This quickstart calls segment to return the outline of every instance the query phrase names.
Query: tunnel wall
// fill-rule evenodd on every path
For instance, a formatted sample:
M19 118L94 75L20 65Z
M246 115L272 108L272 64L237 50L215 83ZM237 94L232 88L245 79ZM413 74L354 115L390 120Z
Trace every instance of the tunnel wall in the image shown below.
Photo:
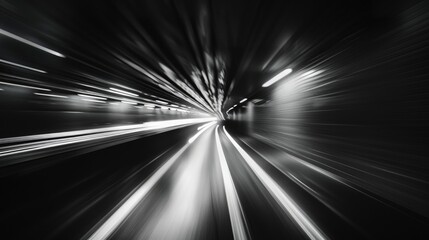
M338 51L325 56L327 60L296 71L278 84L267 94L253 97L264 100L263 104L249 103L231 114L229 124L242 132L278 146L291 155L307 161L341 177L350 183L383 199L413 210L418 213L429 217L429 210L425 208L425 199L429 200L428 194L417 189L429 189L427 184L429 166L425 157L427 137L425 116L428 99L422 101L421 96L429 92L427 83L428 76L424 74L424 63L428 61L428 54L421 50L424 46L423 36L428 36L427 19L418 24L412 23L412 17L404 12L394 26L383 32L377 32L376 38L370 30L348 43L338 47ZM425 8L408 10L421 15L414 17L423 19ZM317 74L308 77L310 71Z

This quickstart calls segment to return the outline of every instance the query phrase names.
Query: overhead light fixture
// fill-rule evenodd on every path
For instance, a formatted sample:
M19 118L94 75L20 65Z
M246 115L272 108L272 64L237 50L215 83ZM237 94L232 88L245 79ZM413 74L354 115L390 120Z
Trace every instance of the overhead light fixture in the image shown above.
M289 68L284 70L278 74L262 85L262 87L268 87L275 83L276 82L280 80L292 72L292 69Z
M240 103L242 103L248 100L246 99L248 98L245 98L241 100Z

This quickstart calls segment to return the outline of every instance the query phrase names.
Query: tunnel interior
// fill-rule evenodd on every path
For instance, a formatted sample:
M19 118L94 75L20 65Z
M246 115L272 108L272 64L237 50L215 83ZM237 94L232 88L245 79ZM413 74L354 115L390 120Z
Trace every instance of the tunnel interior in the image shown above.
M36 2L25 0L0 0L0 193L0 239L365 239L427 239L429 226L429 166L427 153L429 92L429 5L427 1L397 1L375 0L352 1L174 0L147 1L139 0L95 0L91 1L49 0Z

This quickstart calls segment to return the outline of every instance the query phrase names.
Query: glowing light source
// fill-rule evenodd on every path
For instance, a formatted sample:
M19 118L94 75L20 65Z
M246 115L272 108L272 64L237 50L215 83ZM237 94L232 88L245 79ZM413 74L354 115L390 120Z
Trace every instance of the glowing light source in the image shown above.
M284 70L278 74L262 85L262 87L268 87L276 82L280 80L292 72L292 69L289 68Z

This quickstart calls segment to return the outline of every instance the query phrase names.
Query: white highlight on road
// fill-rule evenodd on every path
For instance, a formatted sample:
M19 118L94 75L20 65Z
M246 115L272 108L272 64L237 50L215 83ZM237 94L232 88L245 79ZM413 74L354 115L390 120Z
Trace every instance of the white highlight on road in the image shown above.
M38 49L59 57L65 58L66 57L62 54L56 51L52 50L40 45L23 38L7 31L0 29L0 34L11 38Z
M87 239L94 240L103 240L108 238L118 227L133 210L139 202L143 200L148 193L169 169L185 150L189 147L191 143L188 143L183 147L172 157L165 163L145 182L139 187L137 191L132 194L130 198L121 206ZM200 132L203 132L209 128L206 128Z
M215 124L216 122L217 121L212 121L212 122L205 124L203 128L202 128L192 137L187 141L190 143L191 143L200 135L207 129L211 126Z
M240 103L242 103L248 100L246 99L248 98L245 98L241 100Z
M47 73L47 72L42 70L31 67L30 67L16 63L1 59L0 58L0 63L8 64L9 65L22 68L25 69L30 70L41 73Z
M35 95L44 96L50 97L61 98L69 98L66 96L58 95L50 94L38 93L34 93Z
M13 86L21 87L26 88L39 90L46 91L52 91L49 89L36 87L25 85L12 83L4 82L0 81L0 84L8 85Z
M207 126L208 125L213 124L213 122L208 122L210 123L207 123L203 125L198 127L197 129L198 131L203 128Z
M147 181L143 183L135 193L121 206L87 239L92 240L98 240L107 239L125 219L128 216L141 200L143 200L148 193L169 169L184 151L188 148L190 144L187 144L183 147L148 179Z
M219 124L216 128L215 139L216 137L216 144L220 162L225 191L227 202L233 234L234 240L247 240L247 224L246 224L243 212L236 189L228 166L221 144L219 137L218 130Z
M223 126L224 131L228 138L244 159L249 166L269 192L278 203L282 207L284 211L288 213L307 235L310 239L319 240L324 239L328 239L325 236L312 221L303 211L277 183L266 173L230 135Z
M291 73L292 71L293 70L289 68L287 69L286 69L281 72L272 78L262 85L262 87L268 87L276 82L280 80Z

